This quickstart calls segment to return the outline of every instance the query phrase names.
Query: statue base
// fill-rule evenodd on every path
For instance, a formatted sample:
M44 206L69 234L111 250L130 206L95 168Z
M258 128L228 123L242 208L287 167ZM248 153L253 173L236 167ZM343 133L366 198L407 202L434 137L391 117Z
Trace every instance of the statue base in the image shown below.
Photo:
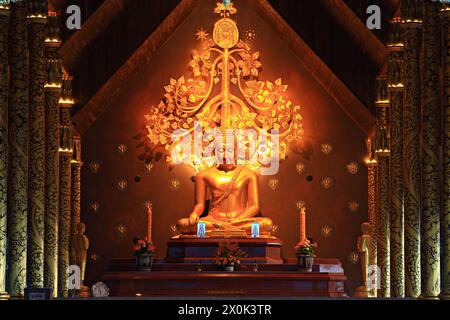
M346 278L339 259L332 259L316 258L314 261L313 272L303 273L298 271L297 259L286 259L280 264L257 264L255 269L255 262L243 263L235 272L226 272L221 270L213 263L200 262L190 263L169 263L163 259L155 259L151 272L137 270L134 259L122 259L112 261L102 280L109 288L111 297L179 297L238 297L242 296L253 297L347 297L344 285Z
M356 298L368 298L372 297L370 292L365 286L361 286L356 288L356 292L353 297Z
M0 292L0 300L8 300L10 297L8 293L6 292Z
M167 243L168 248L167 251L166 262L171 263L215 263L215 254L219 246L219 242L230 241L237 242L240 249L246 252L247 257L241 259L242 263L273 264L279 264L283 263L283 259L281 251L282 243L279 239L272 237L265 238L219 237L198 238L194 236L181 236L170 239ZM219 231L215 231L219 236L224 234Z

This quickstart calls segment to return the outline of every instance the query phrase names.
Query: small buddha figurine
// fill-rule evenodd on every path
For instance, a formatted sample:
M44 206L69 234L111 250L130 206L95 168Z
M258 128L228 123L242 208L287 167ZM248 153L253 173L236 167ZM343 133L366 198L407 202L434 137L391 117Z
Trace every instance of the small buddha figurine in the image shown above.
M269 236L272 230L273 224L271 219L259 216L260 212L258 186L258 181L256 173L250 169L244 166L238 166L236 158L232 160L227 159L227 154L236 154L233 149L235 146L234 142L220 142L215 154L218 165L214 167L203 170L198 173L195 179L195 206L189 217L179 220L176 227L179 233L184 234L195 234L198 220L206 224L206 232L216 230L245 232L247 236L251 235L252 223L259 223L261 236ZM208 216L201 216L205 210L208 190L211 197Z
M87 237L84 233L85 233L86 228L85 224L80 222L76 226L76 232L73 236L72 240L71 253L72 257L71 257L74 264L80 267L81 275L81 279L82 289L87 289L83 284L85 276L85 270L87 258L87 251L89 247L89 241Z
M369 259L369 255L371 243L371 236L370 234L371 230L371 226L369 222L365 222L361 224L361 229L362 235L358 238L357 247L357 252L358 250L361 266L362 276L362 280L363 286L357 287L355 297L365 298L370 297L370 292L367 287L368 279Z

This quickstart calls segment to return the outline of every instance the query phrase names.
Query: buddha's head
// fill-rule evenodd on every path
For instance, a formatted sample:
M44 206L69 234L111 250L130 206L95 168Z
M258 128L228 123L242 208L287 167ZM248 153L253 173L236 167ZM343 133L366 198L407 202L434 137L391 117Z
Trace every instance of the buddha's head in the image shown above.
M219 166L237 166L237 159L238 151L237 144L235 136L231 130L224 130L222 129L217 131L215 138L215 146L214 150L216 163Z
M81 222L76 225L76 230L78 234L84 234L86 229L86 225L83 223Z
M370 235L371 231L371 224L368 222L363 222L361 225L361 231L363 235Z

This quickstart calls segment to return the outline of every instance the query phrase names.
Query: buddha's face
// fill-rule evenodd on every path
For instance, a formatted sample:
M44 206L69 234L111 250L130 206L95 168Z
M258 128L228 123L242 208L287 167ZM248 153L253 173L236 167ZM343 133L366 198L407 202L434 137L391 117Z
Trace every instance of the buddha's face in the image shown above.
M236 164L236 159L235 144L233 143L224 143L222 142L217 145L215 150L216 160L218 164Z

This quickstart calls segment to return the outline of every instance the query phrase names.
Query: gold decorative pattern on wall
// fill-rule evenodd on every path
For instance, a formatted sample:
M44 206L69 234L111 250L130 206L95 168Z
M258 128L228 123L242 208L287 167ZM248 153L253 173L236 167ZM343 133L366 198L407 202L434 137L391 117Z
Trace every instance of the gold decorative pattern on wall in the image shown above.
M99 172L101 165L100 163L96 161L92 161L89 165L90 170L93 174L97 174Z
M303 173L305 168L305 164L301 162L297 162L296 165L296 170L298 174L302 174Z
M114 227L114 233L117 238L122 239L120 238L125 238L128 232L128 225L123 222L119 222L121 223L117 223Z
M352 212L357 212L359 209L359 203L358 203L355 201L350 201L348 204L348 209Z
M244 37L243 35L244 40L248 42L252 42L256 40L257 36L256 30L253 28L249 28L244 31Z
M334 186L334 182L333 178L329 177L324 177L321 181L321 186L326 190L330 189Z
M346 165L346 167L348 172L353 175L357 174L359 171L359 166L356 162L352 162Z
M126 154L128 149L127 145L123 144L120 144L116 146L116 152L120 155L122 156Z
M331 154L333 150L333 146L329 143L324 143L322 144L321 145L321 150L324 155L329 155Z
M90 209L94 212L97 213L99 211L100 207L100 203L97 201L93 201L95 202L91 202L89 205Z
M349 259L350 263L355 264L357 264L358 263L360 259L359 258L359 254L356 252L351 252L349 255Z
M325 238L330 238L332 235L334 230L333 229L330 225L323 225L321 228L321 235Z
M116 189L122 192L126 191L128 187L128 183L127 179L123 178L119 178L115 183Z
M153 171L154 165L151 161L150 163L146 163L145 166L146 169L148 173L151 173Z
M170 186L171 190L175 191L179 190L179 189L181 186L181 182L177 179L172 179L170 182Z
M269 182L269 187L274 191L278 188L279 184L279 180L277 179L270 179Z

